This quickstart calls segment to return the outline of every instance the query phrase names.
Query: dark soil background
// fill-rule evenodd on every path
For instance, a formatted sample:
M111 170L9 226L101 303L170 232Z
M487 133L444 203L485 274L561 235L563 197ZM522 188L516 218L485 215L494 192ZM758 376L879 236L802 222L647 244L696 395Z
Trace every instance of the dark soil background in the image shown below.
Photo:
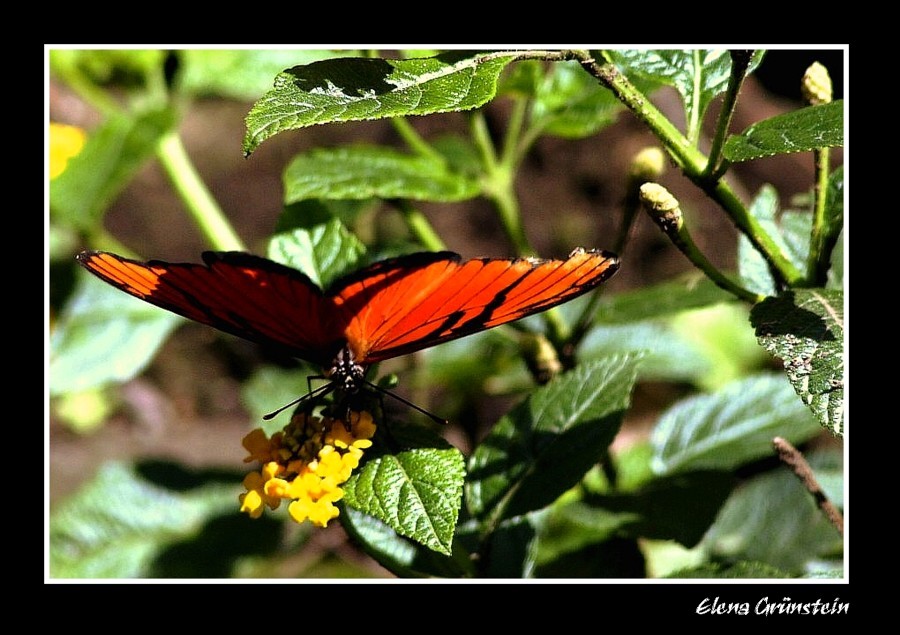
M121 387L121 406L107 423L94 434L77 435L51 417L49 456L51 505L73 492L104 462L111 459L152 458L172 460L193 468L216 467L243 469L240 439L254 425L239 403L239 382L234 366L253 363L254 346L190 323L175 332L145 374ZM633 155L655 139L625 111L616 124L583 141L542 138L524 166L517 183L527 234L542 257L563 256L575 246L609 248L615 237L627 171ZM401 144L388 122L369 122L324 126L280 134L266 142L247 160L240 148L249 103L208 99L192 103L180 127L188 153L240 236L251 250L261 254L282 208L282 170L296 153L316 147L361 142ZM195 262L206 246L158 166L151 161L115 203L105 219L109 231L135 251L149 258ZM753 122L800 107L799 79L811 61L825 62L835 83L835 98L842 97L844 51L771 51L757 73L745 83L732 129L738 132ZM513 255L488 204L480 202L421 206L449 247L467 257ZM691 269L691 265L646 217L640 217L620 271L606 286L611 294L660 282ZM679 197L698 245L717 266L734 267L736 232L724 213L672 167L659 181ZM782 195L783 207L794 194L808 191L812 182L812 156L807 153L754 161L736 167L734 185L745 201L764 183L772 183ZM635 396L635 408L622 435L645 432L656 411L675 397L667 386L641 386ZM98 117L64 86L50 83L50 119L92 127ZM358 562L374 576L388 574L353 551L337 522L316 537L314 546ZM464 114L413 119L412 123L426 138L449 129L465 130ZM653 101L668 114L682 110L674 91L660 91ZM488 106L488 119L499 131L507 111L503 101ZM842 151L834 152L834 166L842 162Z

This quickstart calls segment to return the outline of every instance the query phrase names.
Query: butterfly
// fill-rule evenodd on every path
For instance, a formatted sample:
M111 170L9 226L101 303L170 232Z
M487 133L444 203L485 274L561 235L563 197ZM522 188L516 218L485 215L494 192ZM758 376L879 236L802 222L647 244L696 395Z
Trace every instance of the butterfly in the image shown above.
M81 251L75 259L90 272L123 292L179 315L260 344L274 346L292 356L321 366L329 382L319 394L334 391L353 396L366 384L366 372L372 364L414 352L532 315L573 299L593 289L615 273L620 265L617 256L606 251L576 249L565 260L478 258L464 261L454 252L420 252L379 261L341 277L322 290L299 270L244 252L203 252L203 264L134 260L104 251Z

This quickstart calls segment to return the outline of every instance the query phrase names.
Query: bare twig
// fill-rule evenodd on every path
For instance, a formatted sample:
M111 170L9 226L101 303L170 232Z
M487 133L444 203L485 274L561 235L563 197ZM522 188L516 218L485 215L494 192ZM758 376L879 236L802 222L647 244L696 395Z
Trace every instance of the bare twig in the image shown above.
M843 538L843 517L839 511L824 493L816 479L808 463L800 452L788 441L781 437L774 437L773 444L781 461L791 468L794 473L813 497L819 507Z

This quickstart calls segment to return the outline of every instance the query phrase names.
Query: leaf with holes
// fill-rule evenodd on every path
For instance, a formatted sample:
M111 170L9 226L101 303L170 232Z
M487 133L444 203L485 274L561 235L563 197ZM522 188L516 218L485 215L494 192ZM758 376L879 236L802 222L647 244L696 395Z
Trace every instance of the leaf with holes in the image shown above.
M788 292L776 298L768 298L754 307L751 312L751 320L760 344L774 355L783 360L786 373L798 395L813 412L821 424L837 436L842 436L845 431L843 412L843 291L827 289L800 289Z
M262 142L281 131L301 128L317 124L469 110L483 105L495 96L500 72L519 55L514 52L474 53L470 51L453 51L427 58L394 60L390 59L348 58L324 60L287 69L275 77L274 88L255 103L246 119L246 132L243 144L244 155L252 153Z

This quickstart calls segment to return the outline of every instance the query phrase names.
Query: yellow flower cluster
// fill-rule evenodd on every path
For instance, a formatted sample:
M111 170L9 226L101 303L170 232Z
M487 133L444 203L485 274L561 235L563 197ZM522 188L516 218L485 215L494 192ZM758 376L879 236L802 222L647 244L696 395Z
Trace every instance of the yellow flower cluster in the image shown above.
M51 122L49 129L49 148L50 180L54 179L64 171L69 160L80 152L86 141L87 136L84 130L75 126L55 123Z
M372 445L371 439L377 429L369 412L351 412L348 426L344 421L327 417L321 418L302 413L295 414L288 425L268 439L262 429L254 429L242 441L249 454L244 462L261 461L261 471L249 473L242 483L248 492L240 495L241 510L254 518L260 517L265 506L276 510L284 499L291 500L288 509L290 515L298 524L308 520L317 526L325 527L330 520L338 516L339 510L333 505L345 495L340 485L348 480L353 470L358 466L364 450Z

